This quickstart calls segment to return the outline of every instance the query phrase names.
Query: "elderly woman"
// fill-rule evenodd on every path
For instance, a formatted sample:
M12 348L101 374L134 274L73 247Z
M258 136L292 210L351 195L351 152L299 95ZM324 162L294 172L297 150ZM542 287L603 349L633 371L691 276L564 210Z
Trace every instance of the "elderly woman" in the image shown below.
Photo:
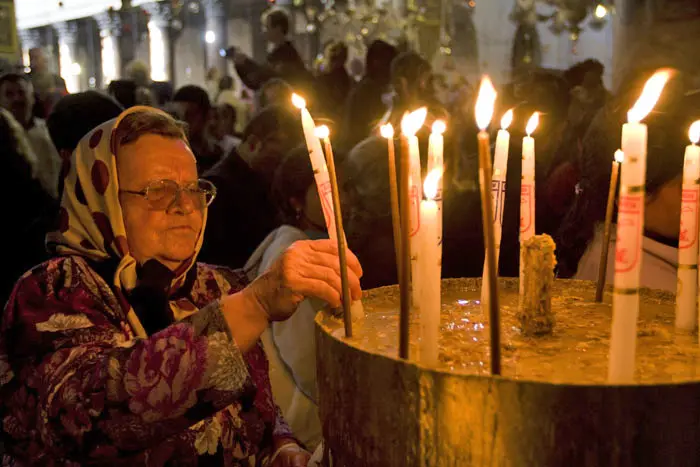
M0 340L0 412L5 448L15 465L197 465L294 467L307 465L308 454L298 446L272 398L266 357L257 339L272 321L288 319L305 297L318 297L333 305L340 305L340 284L337 252L330 241L297 242L250 285L241 273L196 263L206 221L207 207L216 193L213 185L197 179L196 162L179 125L166 114L147 108L134 107L86 135L63 170L66 177L58 230L47 237L48 245L56 257L25 274L16 285L2 317ZM350 257L353 296L359 296L361 268L354 255Z

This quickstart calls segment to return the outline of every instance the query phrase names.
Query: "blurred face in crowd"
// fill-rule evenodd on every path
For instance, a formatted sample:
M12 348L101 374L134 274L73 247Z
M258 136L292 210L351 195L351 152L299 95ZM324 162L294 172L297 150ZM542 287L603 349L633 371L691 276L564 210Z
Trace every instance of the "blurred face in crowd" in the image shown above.
M34 102L32 84L28 81L22 79L15 82L11 81L5 81L0 87L0 106L12 113L16 120L25 127L29 125L31 118L32 109Z
M281 27L276 26L272 25L271 18L267 17L264 22L264 32L266 40L271 43L276 44L284 41L285 37Z
M312 184L307 191L303 207L303 212L307 222L317 229L321 230L325 230L325 220L322 206L316 185Z
M208 117L208 112L199 105L191 102L175 102L173 105L174 112L179 119L187 124L188 128L189 138L192 140L200 140L204 138Z
M286 132L282 131L275 131L261 139L252 134L244 143L247 147L248 155L247 160L251 168L271 184L274 177L274 173L285 155L300 143L300 140Z
M678 239L681 234L680 229L680 217L682 186L682 177L679 176L663 185L652 194L647 196L647 200L645 210L645 229L657 235L670 239Z
M33 73L44 73L48 71L48 62L43 50L44 49L38 48L34 48L29 50L30 67Z
M210 130L213 137L219 140L228 135L233 136L235 133L236 118L235 111L229 104L221 104L216 107L212 113L212 118L210 128Z
M166 180L174 181L180 186L198 181L197 170L194 156L183 140L155 135L145 135L119 148L117 160L118 175L121 185L120 201L130 250L135 259L141 264L154 258L173 270L194 254L197 241L203 226L204 206L197 197L186 191L181 191L158 206L142 196L123 192L143 190L155 181Z

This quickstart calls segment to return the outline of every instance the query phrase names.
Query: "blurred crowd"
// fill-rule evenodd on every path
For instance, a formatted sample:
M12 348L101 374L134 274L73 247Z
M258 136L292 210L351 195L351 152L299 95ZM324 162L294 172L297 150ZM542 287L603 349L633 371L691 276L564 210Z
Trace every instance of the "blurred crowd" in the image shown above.
M162 108L186 125L189 145L197 160L199 175L215 184L218 194L209 208L201 260L242 270L253 279L296 240L326 237L325 225L298 113L291 103L292 91L303 95L315 120L329 124L341 183L345 228L350 246L364 267L363 288L370 288L397 283L391 221L386 140L378 135L379 126L390 121L396 129L405 112L425 105L430 112L425 126L418 135L425 157L430 126L436 118L447 120L445 139L443 277L481 277L484 257L478 184L473 88L464 78L448 89L423 56L378 40L369 45L362 78L356 81L347 71L348 49L342 42L328 43L320 69L309 70L288 38L289 20L283 12L268 15L265 29L272 48L265 63L257 63L233 48L228 53L240 80L212 69L204 86L187 85L175 90L167 83L152 83L144 65L132 64L125 79L111 83L106 92L91 91L68 95L60 78L47 72L41 49L32 50L31 74L7 74L0 77L0 144L4 158L1 186L12 253L6 254L1 286L3 303L18 277L45 257L44 235L55 224L58 203L62 195L62 176L80 139L94 127L118 116L125 108L140 105ZM514 72L511 82L500 87L495 122L507 109L514 108L500 263L501 276L518 276L521 145L526 120L535 111L541 112L541 124L536 133L537 233L551 233L557 244L559 277L593 278L598 247L613 153L620 145L619 127L646 74L636 73L615 96L603 86L603 65L588 59L566 70L525 69ZM680 73L649 120L650 131L645 250L660 261L658 267L673 270L674 284L684 135L698 96ZM301 440L312 445L321 437L315 410L316 395L313 338L313 314L322 304L310 302L288 322L275 323L263 339L273 367L283 368L272 379L275 397Z

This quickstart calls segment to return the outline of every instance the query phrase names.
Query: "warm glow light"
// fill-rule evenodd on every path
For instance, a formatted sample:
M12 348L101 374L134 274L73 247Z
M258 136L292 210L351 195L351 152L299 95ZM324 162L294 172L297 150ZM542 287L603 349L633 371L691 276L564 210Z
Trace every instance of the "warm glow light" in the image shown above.
M647 80L640 97L634 105L628 112L628 121L631 123L639 123L648 115L656 104L666 84L670 78L672 73L671 69L663 69L655 72L653 76Z
M102 59L102 65L103 83L106 87L109 83L117 78L117 62L115 52L115 42L112 35L107 35L101 39L102 43L101 53Z
M393 126L389 123L386 124L381 126L380 129L380 133L382 137L388 139L392 139L394 136L394 130Z
M148 23L149 36L150 58L151 79L155 81L167 81L168 79L166 67L166 45L164 39L162 30L153 20Z
M82 68L80 64L76 62L73 62L70 67L71 73L73 76L77 76L81 74L82 72Z
M511 124L512 123L514 114L513 109L509 109L503 116L501 120L501 128L506 131Z
M435 134L443 134L446 130L446 125L444 121L442 120L437 120L433 123L432 128L432 133Z
M700 120L698 120L693 123L690 127L689 132L689 136L690 140L693 144L697 144L700 139Z
M405 114L401 122L401 126L403 135L408 137L413 136L418 132L423 125L427 116L427 107L423 107L409 114Z
M438 168L432 170L426 177L423 185L424 193L427 199L432 200L437 196L439 185L439 181L442 176L442 170Z
M607 14L608 12L607 8L603 5L602 4L598 4L595 10L595 14L596 18L600 19L604 18Z
M536 129L539 123L539 112L534 112L530 119L529 120L526 127L526 132L529 137Z
M321 126L315 128L315 136L321 139L325 139L329 138L330 132L329 128L325 125L321 125Z
M213 44L216 40L216 35L214 31L208 30L205 34L205 41L209 44Z
M476 118L476 122L479 129L483 131L489 126L494 110L494 106L497 95L496 91L491 81L488 76L484 76L482 79L478 96L475 108Z
M292 97L292 103L296 108L300 109L300 110L305 108L306 106L306 102L304 98L303 98L299 95L293 92Z
M614 157L615 161L619 163L623 163L624 161L624 152L621 150L619 149L615 152Z

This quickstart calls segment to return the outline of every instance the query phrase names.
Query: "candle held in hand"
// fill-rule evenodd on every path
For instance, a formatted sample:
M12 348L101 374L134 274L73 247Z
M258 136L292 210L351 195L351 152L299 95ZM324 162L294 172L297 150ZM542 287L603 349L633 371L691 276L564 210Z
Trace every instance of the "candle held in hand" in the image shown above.
M696 146L700 138L700 121L696 121L690 126L689 135L691 144L686 147L684 159L683 182L681 200L681 211L678 250L678 267L675 326L680 329L693 330L697 324L698 259L698 206L700 191L700 147Z
M495 150L494 163L491 194L494 210L493 222L494 228L494 239L496 251L496 265L499 261L504 207L506 191L506 182L510 136L508 129L513 119L513 110L509 109L503 116L501 120L501 128L497 135ZM488 303L488 268L486 259L485 257L482 278L482 289L481 298L483 305Z
M486 258L489 274L489 301L488 305L490 332L491 369L492 375L500 375L501 369L500 346L500 320L494 233L493 228L493 210L491 194L491 161L489 136L486 130L490 123L492 117L497 94L489 78L483 77L475 109L476 122L480 130L478 134L479 164L479 171L483 232Z
M442 175L440 169L435 169L427 175L424 185L425 200L421 201L421 256L421 276L423 283L420 307L421 331L420 357L423 364L431 366L438 365L438 347L440 320L441 294L441 236L439 229L441 213L436 200L439 182Z
M613 300L613 315L610 346L610 356L608 372L608 381L613 384L628 384L634 382L637 324L639 309L639 294L644 220L647 144L647 126L641 122L654 107L671 75L670 70L658 70L646 83L639 99L628 113L628 122L622 126L622 150L625 156L621 171L615 256L615 270Z

